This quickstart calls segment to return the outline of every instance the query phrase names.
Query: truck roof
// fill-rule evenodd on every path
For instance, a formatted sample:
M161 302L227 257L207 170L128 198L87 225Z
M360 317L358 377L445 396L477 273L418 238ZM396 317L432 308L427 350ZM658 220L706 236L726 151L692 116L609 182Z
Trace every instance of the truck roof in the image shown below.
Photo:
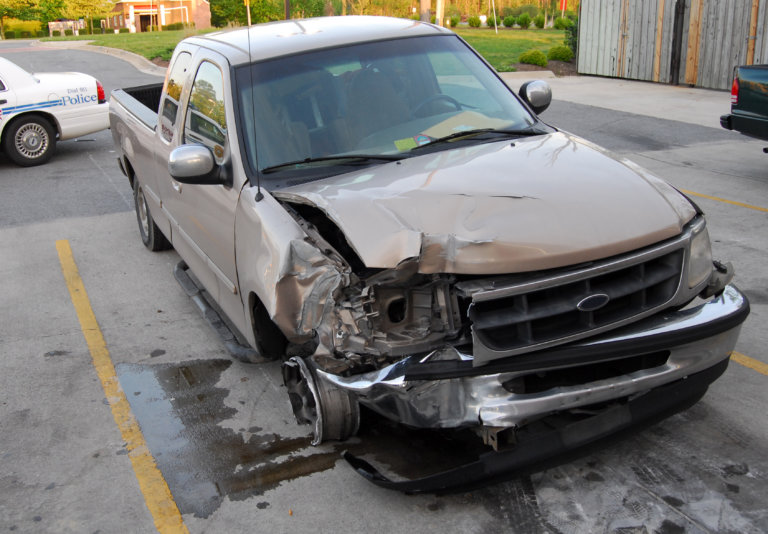
M186 42L215 50L228 58L230 64L236 65L313 50L369 41L442 34L451 34L450 30L414 20L385 17L365 16L337 16L272 22L239 29L219 32L187 38ZM250 57L248 53L249 42L250 33Z

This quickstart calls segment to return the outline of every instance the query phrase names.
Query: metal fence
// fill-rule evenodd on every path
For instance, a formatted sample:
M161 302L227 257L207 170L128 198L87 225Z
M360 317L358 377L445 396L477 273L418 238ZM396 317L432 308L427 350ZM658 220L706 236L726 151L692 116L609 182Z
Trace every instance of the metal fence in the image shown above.
M768 0L582 0L580 10L578 73L671 83L686 84L709 88L730 89L733 66L768 62Z

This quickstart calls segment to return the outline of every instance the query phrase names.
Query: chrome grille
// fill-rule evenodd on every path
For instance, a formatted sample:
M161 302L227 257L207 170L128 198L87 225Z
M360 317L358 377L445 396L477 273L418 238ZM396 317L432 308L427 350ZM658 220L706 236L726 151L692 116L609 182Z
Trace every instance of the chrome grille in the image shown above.
M532 347L551 346L562 340L577 339L644 315L669 303L675 296L679 287L685 253L685 248L677 248L630 264L619 263L615 269L584 273L583 277L570 276L559 279L544 287L534 285L519 292L509 289L497 291L499 298L474 299L469 311L477 359L479 347L485 352L490 351L498 357L524 352ZM578 306L586 298L595 295L607 296L607 303L594 309L580 310Z

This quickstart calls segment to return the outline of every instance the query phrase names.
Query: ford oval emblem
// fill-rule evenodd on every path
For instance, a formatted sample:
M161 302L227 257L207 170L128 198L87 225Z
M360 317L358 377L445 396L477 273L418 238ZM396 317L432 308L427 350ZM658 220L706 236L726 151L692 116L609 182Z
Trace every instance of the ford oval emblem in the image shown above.
M604 293L598 293L587 296L577 304L577 308L581 311L586 312L590 312L595 311L605 306L610 301L610 297Z

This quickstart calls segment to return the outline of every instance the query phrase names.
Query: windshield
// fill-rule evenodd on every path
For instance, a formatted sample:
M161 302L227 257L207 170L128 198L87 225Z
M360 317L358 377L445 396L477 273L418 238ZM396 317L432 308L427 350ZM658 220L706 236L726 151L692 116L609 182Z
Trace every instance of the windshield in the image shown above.
M456 36L447 35L383 41L310 52L244 66L236 70L236 88L242 127L242 150L253 170L268 171L265 184L280 181L282 173L317 168L320 177L347 171L336 167L362 163L379 164L396 159L376 156L407 156L423 152L417 149L448 136L479 142L488 138L480 136L456 136L461 132L483 129L512 131L529 129L536 121L492 71ZM450 148L450 143L442 143L440 149Z

